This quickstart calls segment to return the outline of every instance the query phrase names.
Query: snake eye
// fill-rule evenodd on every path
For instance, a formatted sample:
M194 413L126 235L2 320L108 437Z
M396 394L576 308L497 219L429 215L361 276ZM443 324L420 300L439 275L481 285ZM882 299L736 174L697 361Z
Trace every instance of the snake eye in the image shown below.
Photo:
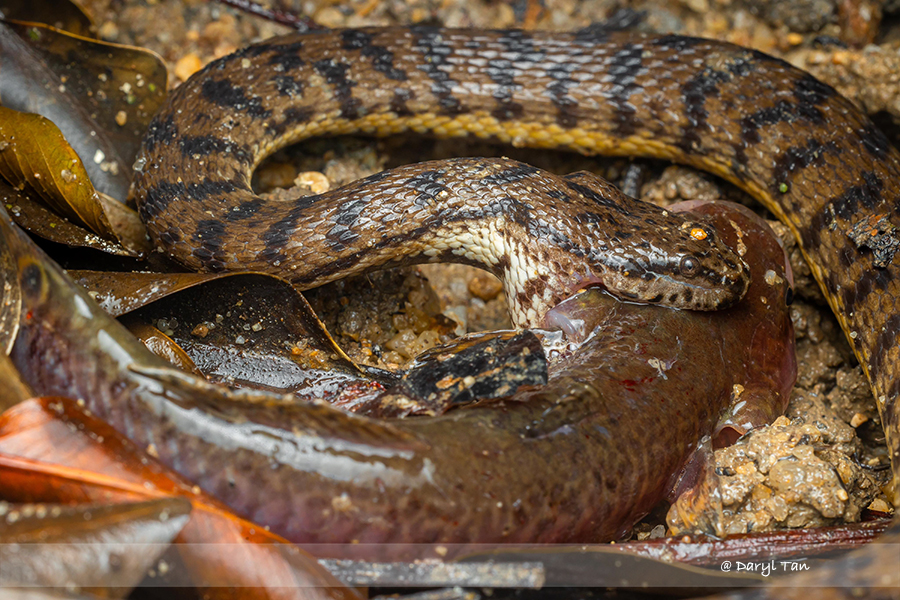
M692 256L684 256L680 262L680 272L683 277L691 278L699 274L701 267L700 261Z
M794 292L792 287L788 286L786 290L785 297L785 303L788 307L792 304L794 297Z

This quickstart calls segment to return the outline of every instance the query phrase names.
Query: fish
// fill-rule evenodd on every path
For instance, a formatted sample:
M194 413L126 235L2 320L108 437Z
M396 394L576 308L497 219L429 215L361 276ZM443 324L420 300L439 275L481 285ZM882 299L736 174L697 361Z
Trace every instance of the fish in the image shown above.
M527 386L509 397L468 404L440 416L382 420L343 412L316 398L242 390L239 394L176 369L144 348L9 222L4 212L0 226L0 250L14 257L23 310L10 358L37 394L78 398L85 407L166 464L247 518L323 556L390 559L447 558L473 544L596 542L620 538L665 495L703 437L714 436L722 414L732 412L734 404L785 406L796 373L785 254L774 235L748 210L715 204L708 218L732 247L750 248L751 285L744 299L729 310L696 312L622 302L599 289L588 290L548 311L544 329L531 332L541 339L548 363L546 385Z

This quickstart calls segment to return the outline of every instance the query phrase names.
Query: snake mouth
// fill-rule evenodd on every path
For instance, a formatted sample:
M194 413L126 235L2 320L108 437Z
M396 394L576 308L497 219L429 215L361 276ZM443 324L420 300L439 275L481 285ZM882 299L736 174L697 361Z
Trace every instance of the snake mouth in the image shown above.
M637 276L630 272L621 273L616 270L606 277L594 275L582 276L571 289L570 296L589 289L601 289L623 303L654 305L678 309L704 311L714 311L729 308L741 300L749 287L749 274L742 271L732 276L721 275L710 270L703 273L693 281L678 280L666 274L652 273Z

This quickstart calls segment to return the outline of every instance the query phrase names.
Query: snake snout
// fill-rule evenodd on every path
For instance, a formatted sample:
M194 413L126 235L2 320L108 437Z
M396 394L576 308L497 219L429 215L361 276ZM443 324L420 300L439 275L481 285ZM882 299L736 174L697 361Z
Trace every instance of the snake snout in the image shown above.
M680 285L677 292L678 299L672 299L672 304L696 310L719 310L730 307L742 299L748 289L750 281L749 267L736 253L719 240L711 239L709 241L713 247L701 255L687 254L673 260L671 271L677 273L676 278Z
M711 294L709 310L721 310L732 306L736 304L743 298L746 293L750 283L750 277L749 270L741 260L742 268L736 271L727 273L722 275L720 287L718 289L719 294Z

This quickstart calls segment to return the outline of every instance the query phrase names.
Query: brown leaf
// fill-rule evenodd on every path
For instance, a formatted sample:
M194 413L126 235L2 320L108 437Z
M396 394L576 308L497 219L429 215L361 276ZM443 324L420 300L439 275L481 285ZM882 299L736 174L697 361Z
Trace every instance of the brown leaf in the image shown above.
M102 200L91 184L81 161L52 122L39 115L23 113L0 106L0 175L18 189L28 188L38 194L54 211L104 237L117 240L133 255L138 255L150 248L145 233L135 212L122 206L110 211L108 202ZM124 216L129 211L132 216ZM112 227L116 222L118 229Z
M363 372L340 348L302 295L287 282L272 276L251 273L191 274L122 273L87 271L68 271L69 275L90 292L104 310L115 316L143 307L139 315L148 323L165 322L164 333L183 349L200 370L212 379L283 392L296 391L307 387L317 372L342 371L357 379ZM331 385L346 376L331 372Z
M102 209L105 219L116 238L129 252L129 256L142 257L151 251L152 247L145 226L135 210L103 193L98 191L97 199Z
M4 0L1 18L42 23L70 33L82 36L92 36L93 25L90 19L78 5L67 0L60 0L45 2L36 2L32 0Z
M131 178L131 169L140 141L152 118L164 99L166 90L166 68L158 56L143 49L99 42L66 33L40 24L8 21L0 24L0 53L4 58L4 68L0 73L0 97L4 106L22 111L41 114L56 124L82 160L96 189L120 201L125 201Z
M68 270L67 273L77 284L86 289L102 308L111 316L118 317L133 311L172 294L206 282L235 275L230 273L218 274L188 273L162 273L93 271L85 270Z
M163 358L175 366L185 371L202 377L203 373L199 370L194 362L181 347L157 328L150 325L137 318L131 317L120 319L127 329L155 354Z
M42 238L72 247L83 247L96 249L111 254L123 256L133 256L134 254L115 241L108 240L73 223L48 209L43 202L36 198L31 190L17 190L0 178L0 201L6 208L20 227Z
M88 592L100 597L122 598L141 581L151 566L167 549L175 537L188 521L192 504L180 498L164 498L138 503L67 507L41 504L10 505L0 501L0 586L55 587ZM5 550L15 543L15 551Z
M43 398L24 402L0 415L0 495L21 502L97 503L122 502L173 496L186 497L193 506L192 518L176 539L181 557L192 570L192 576L197 586L208 586L206 593L216 597L221 594L229 595L229 587L252 588L243 591L247 597L269 598L282 597L351 599L360 598L354 591L344 587L310 556L279 537L234 515L226 507L145 454L105 423L83 412L73 400Z

